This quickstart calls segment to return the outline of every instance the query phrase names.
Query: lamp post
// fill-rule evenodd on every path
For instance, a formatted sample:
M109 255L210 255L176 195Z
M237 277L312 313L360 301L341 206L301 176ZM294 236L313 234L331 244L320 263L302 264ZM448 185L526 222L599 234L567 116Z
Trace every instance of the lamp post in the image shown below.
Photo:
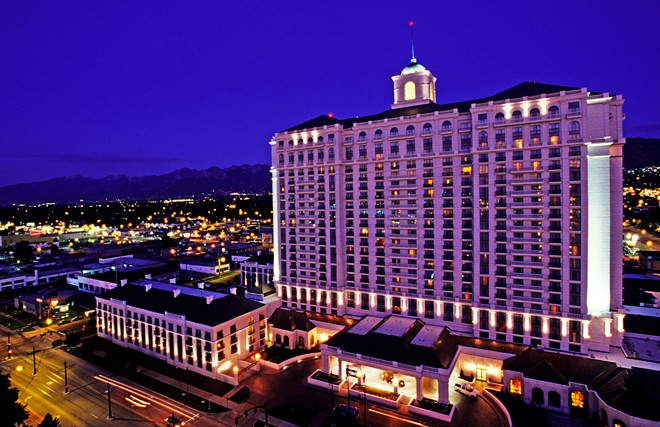
M67 363L65 359L64 364L64 384L65 390L64 388L64 393L67 394L69 393L68 383L67 368Z
M106 419L110 421L114 420L114 418L112 414L111 403L111 391L110 384L108 381L107 386L107 390L108 410L108 415Z
M33 375L35 375L37 374L36 357L36 349L34 345L33 346Z

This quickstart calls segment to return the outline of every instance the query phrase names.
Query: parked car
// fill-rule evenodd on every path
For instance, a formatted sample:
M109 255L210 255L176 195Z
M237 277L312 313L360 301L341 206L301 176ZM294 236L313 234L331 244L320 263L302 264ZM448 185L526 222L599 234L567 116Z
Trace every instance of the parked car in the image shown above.
M454 388L455 391L473 398L477 398L479 394L477 390L473 388L470 384L466 383L455 383Z
M67 319L65 319L60 321L59 320L58 325L62 325L66 324L71 323L71 320Z

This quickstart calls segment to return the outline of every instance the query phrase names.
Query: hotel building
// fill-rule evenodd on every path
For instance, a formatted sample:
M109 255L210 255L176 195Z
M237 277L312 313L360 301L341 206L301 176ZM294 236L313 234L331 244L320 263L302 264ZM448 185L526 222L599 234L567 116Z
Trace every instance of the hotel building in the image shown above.
M274 205L275 285L284 307L329 314L383 317L397 315L422 319L426 325L447 326L455 333L491 340L584 354L591 350L609 351L610 346L621 346L623 330L621 246L622 232L622 96L579 88L527 82L482 99L442 104L437 101L434 75L414 59L393 79L394 101L389 109L374 115L342 120L325 114L275 134L271 140Z

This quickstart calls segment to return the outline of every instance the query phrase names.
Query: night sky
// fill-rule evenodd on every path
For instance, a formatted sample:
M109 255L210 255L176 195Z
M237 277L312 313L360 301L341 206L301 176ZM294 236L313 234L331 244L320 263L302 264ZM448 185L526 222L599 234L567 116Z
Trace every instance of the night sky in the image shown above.
M388 108L392 100L391 75L398 74L410 59L409 20L414 20L416 58L438 78L438 101L442 103L485 97L527 80L624 94L625 136L660 137L660 1L605 1L492 1L279 1L267 2L235 1L3 1L0 10L0 186L70 175L100 177L112 174L143 175L166 173L179 168L225 167L238 164L271 163L268 142L273 133L329 111L340 118L377 113Z

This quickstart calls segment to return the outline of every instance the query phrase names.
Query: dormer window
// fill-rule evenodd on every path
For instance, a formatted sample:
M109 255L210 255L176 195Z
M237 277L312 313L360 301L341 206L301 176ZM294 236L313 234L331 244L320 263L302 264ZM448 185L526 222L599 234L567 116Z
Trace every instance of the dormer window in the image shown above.
M405 101L414 100L416 96L416 90L415 83L411 81L409 81L404 84L404 99Z

